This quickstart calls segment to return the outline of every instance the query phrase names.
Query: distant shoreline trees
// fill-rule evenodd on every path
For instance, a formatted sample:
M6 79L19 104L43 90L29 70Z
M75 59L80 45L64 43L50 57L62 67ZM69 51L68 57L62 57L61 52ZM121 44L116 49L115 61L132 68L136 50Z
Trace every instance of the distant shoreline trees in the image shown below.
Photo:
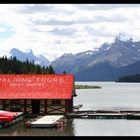
M65 71L63 71L63 74L67 74L67 72Z
M42 66L44 67L39 66L41 65L35 64L34 65L34 61L30 62L29 62L28 58L25 62L22 62L18 60L17 59L16 57L12 57L8 59L5 55L4 57L1 57L0 60L0 74L55 74L55 72L52 66L51 65L47 67Z
M117 82L140 82L140 74L133 74L135 75L130 75L124 76L119 78Z

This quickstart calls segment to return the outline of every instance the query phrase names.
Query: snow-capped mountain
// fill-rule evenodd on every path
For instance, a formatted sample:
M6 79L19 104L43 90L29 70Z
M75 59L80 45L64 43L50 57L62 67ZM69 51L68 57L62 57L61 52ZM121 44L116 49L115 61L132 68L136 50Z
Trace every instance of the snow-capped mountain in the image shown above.
M72 72L73 73L79 71L79 67L83 67L81 66L85 67L85 63L87 59L88 60L97 52L92 51L88 50L90 51L87 51L75 54L65 54L58 58L54 61L53 60L52 65L55 69L57 73L62 73L64 69L65 70L68 72Z
M48 59L41 55L36 56L34 55L32 50L31 49L26 52L23 52L15 48L13 48L10 52L9 58L10 57L14 57L15 56L18 60L22 61L26 61L28 59L31 63L33 60L35 64L38 64L42 66L49 66L50 65L50 61Z
M66 54L53 61L52 64L56 72L61 73L65 70L66 71L69 73L73 73L81 77L83 76L83 70L84 72L84 76L86 77L88 76L85 76L89 74L88 70L90 69L90 74L92 75L92 70L96 67L96 73L99 75L103 75L101 73L106 69L102 69L107 66L107 71L113 71L121 68L126 67L140 61L140 41L134 43L132 38L126 38L121 36L117 36L114 41L113 43L104 43L99 49L95 51L90 50L85 52L83 52L76 54L66 55ZM100 68L101 68L100 65L105 66L103 67L102 68L100 72L99 69ZM111 76L110 74L110 78L111 80ZM97 67L96 66L100 66L99 67Z

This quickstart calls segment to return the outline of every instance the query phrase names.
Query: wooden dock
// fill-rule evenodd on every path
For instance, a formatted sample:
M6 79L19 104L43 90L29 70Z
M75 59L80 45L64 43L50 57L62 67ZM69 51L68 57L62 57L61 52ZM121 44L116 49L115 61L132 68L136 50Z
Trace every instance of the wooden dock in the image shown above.
M65 116L68 118L82 118L86 119L84 118L89 119L87 118L92 119L90 118L97 119L140 119L140 112L138 111L109 111L101 110L103 111L99 110L101 111L97 110L99 111L95 110L97 111L92 111L86 110L88 111L83 110L85 111L77 111L70 113L69 113Z
M40 118L36 118L30 121L26 122L26 126L28 127L35 128L52 128L56 126L57 128L57 125L61 125L62 124L63 126L62 122L63 124L62 120L64 119L64 116L62 115L48 115L44 116Z

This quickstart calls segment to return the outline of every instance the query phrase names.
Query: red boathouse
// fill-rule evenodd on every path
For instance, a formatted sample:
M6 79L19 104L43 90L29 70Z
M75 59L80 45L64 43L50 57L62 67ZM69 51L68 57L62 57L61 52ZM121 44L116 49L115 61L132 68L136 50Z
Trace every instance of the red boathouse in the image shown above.
M0 74L0 110L13 111L17 112L21 111L27 114L65 114L71 112L73 109L73 97L76 95L75 92L74 76L71 74Z

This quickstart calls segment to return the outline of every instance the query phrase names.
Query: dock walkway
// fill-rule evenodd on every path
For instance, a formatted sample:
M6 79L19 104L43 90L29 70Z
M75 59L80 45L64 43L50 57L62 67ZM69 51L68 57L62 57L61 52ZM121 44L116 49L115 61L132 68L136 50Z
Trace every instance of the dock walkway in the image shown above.
M60 120L64 118L64 116L62 115L47 115L42 117L38 119L37 119L32 122L33 121L30 122L29 127L34 128L42 127L41 128L43 127L48 128L54 127L56 123Z
M105 111L97 110L99 111L93 111L86 110L82 111L77 111L69 113L65 116L68 118L86 118L101 119L140 119L140 112L138 111L107 111L103 110Z

